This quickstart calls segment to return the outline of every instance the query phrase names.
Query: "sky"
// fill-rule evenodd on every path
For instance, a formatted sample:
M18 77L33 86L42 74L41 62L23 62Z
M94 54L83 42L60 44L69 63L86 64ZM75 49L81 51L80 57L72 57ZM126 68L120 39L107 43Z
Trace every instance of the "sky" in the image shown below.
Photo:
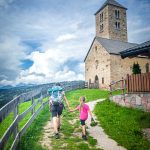
M106 0L0 0L0 85L3 86L7 85L30 84L40 84L52 82L79 80L84 80L84 59L95 35L95 18L94 14ZM150 0L118 0L119 3L128 8L127 14L128 24L128 38L129 42L140 43L150 40Z

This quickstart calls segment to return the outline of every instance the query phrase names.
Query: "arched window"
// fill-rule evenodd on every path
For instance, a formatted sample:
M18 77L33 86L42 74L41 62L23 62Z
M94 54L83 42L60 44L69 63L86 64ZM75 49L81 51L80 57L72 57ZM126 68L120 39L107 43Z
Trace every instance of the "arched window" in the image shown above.
M149 73L149 63L147 63L145 67L146 67L146 73Z
M115 10L115 16L117 19L117 10Z
M115 22L115 27L116 29L120 29L120 22Z
M103 13L101 13L100 16L100 22L103 22Z
M120 22L118 22L118 29L120 29Z
M95 77L95 83L98 83L99 81L97 74Z
M102 14L102 22L103 20L103 12Z
M118 19L120 18L120 11L119 10L115 10L115 18Z
M120 18L120 13L118 9L118 18Z
M115 23L115 27L117 30L117 26L118 26L116 21Z
M104 76L102 79L102 84L104 84Z

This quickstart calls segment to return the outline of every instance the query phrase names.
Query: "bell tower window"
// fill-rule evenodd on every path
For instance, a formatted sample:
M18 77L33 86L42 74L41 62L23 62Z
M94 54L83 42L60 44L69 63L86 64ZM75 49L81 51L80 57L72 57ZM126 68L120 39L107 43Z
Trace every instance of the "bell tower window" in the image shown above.
M120 22L115 22L115 27L116 29L120 29Z
M100 15L100 22L103 22L103 11Z
M118 19L120 18L120 11L119 10L115 10L115 18Z

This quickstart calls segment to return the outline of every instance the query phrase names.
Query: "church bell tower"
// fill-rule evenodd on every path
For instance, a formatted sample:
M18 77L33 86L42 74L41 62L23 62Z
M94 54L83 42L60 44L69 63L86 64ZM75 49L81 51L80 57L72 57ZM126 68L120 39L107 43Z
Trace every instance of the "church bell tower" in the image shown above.
M127 35L127 18L126 14L127 8L126 8L117 2L118 1L112 0L107 0L102 6L95 14L96 22L96 36L109 39L115 40L119 40L125 42L129 41L128 40Z

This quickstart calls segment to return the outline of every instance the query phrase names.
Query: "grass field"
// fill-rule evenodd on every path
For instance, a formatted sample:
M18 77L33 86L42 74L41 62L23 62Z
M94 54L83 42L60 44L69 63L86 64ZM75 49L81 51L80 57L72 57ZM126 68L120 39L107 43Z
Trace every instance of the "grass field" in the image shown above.
M97 104L95 110L94 110L97 117L105 131L109 136L115 140L121 145L125 147L129 150L150 150L150 142L148 142L142 134L142 129L146 128L150 128L150 113L143 112L139 110L126 108L124 107L119 106L114 103L107 100L101 103Z

